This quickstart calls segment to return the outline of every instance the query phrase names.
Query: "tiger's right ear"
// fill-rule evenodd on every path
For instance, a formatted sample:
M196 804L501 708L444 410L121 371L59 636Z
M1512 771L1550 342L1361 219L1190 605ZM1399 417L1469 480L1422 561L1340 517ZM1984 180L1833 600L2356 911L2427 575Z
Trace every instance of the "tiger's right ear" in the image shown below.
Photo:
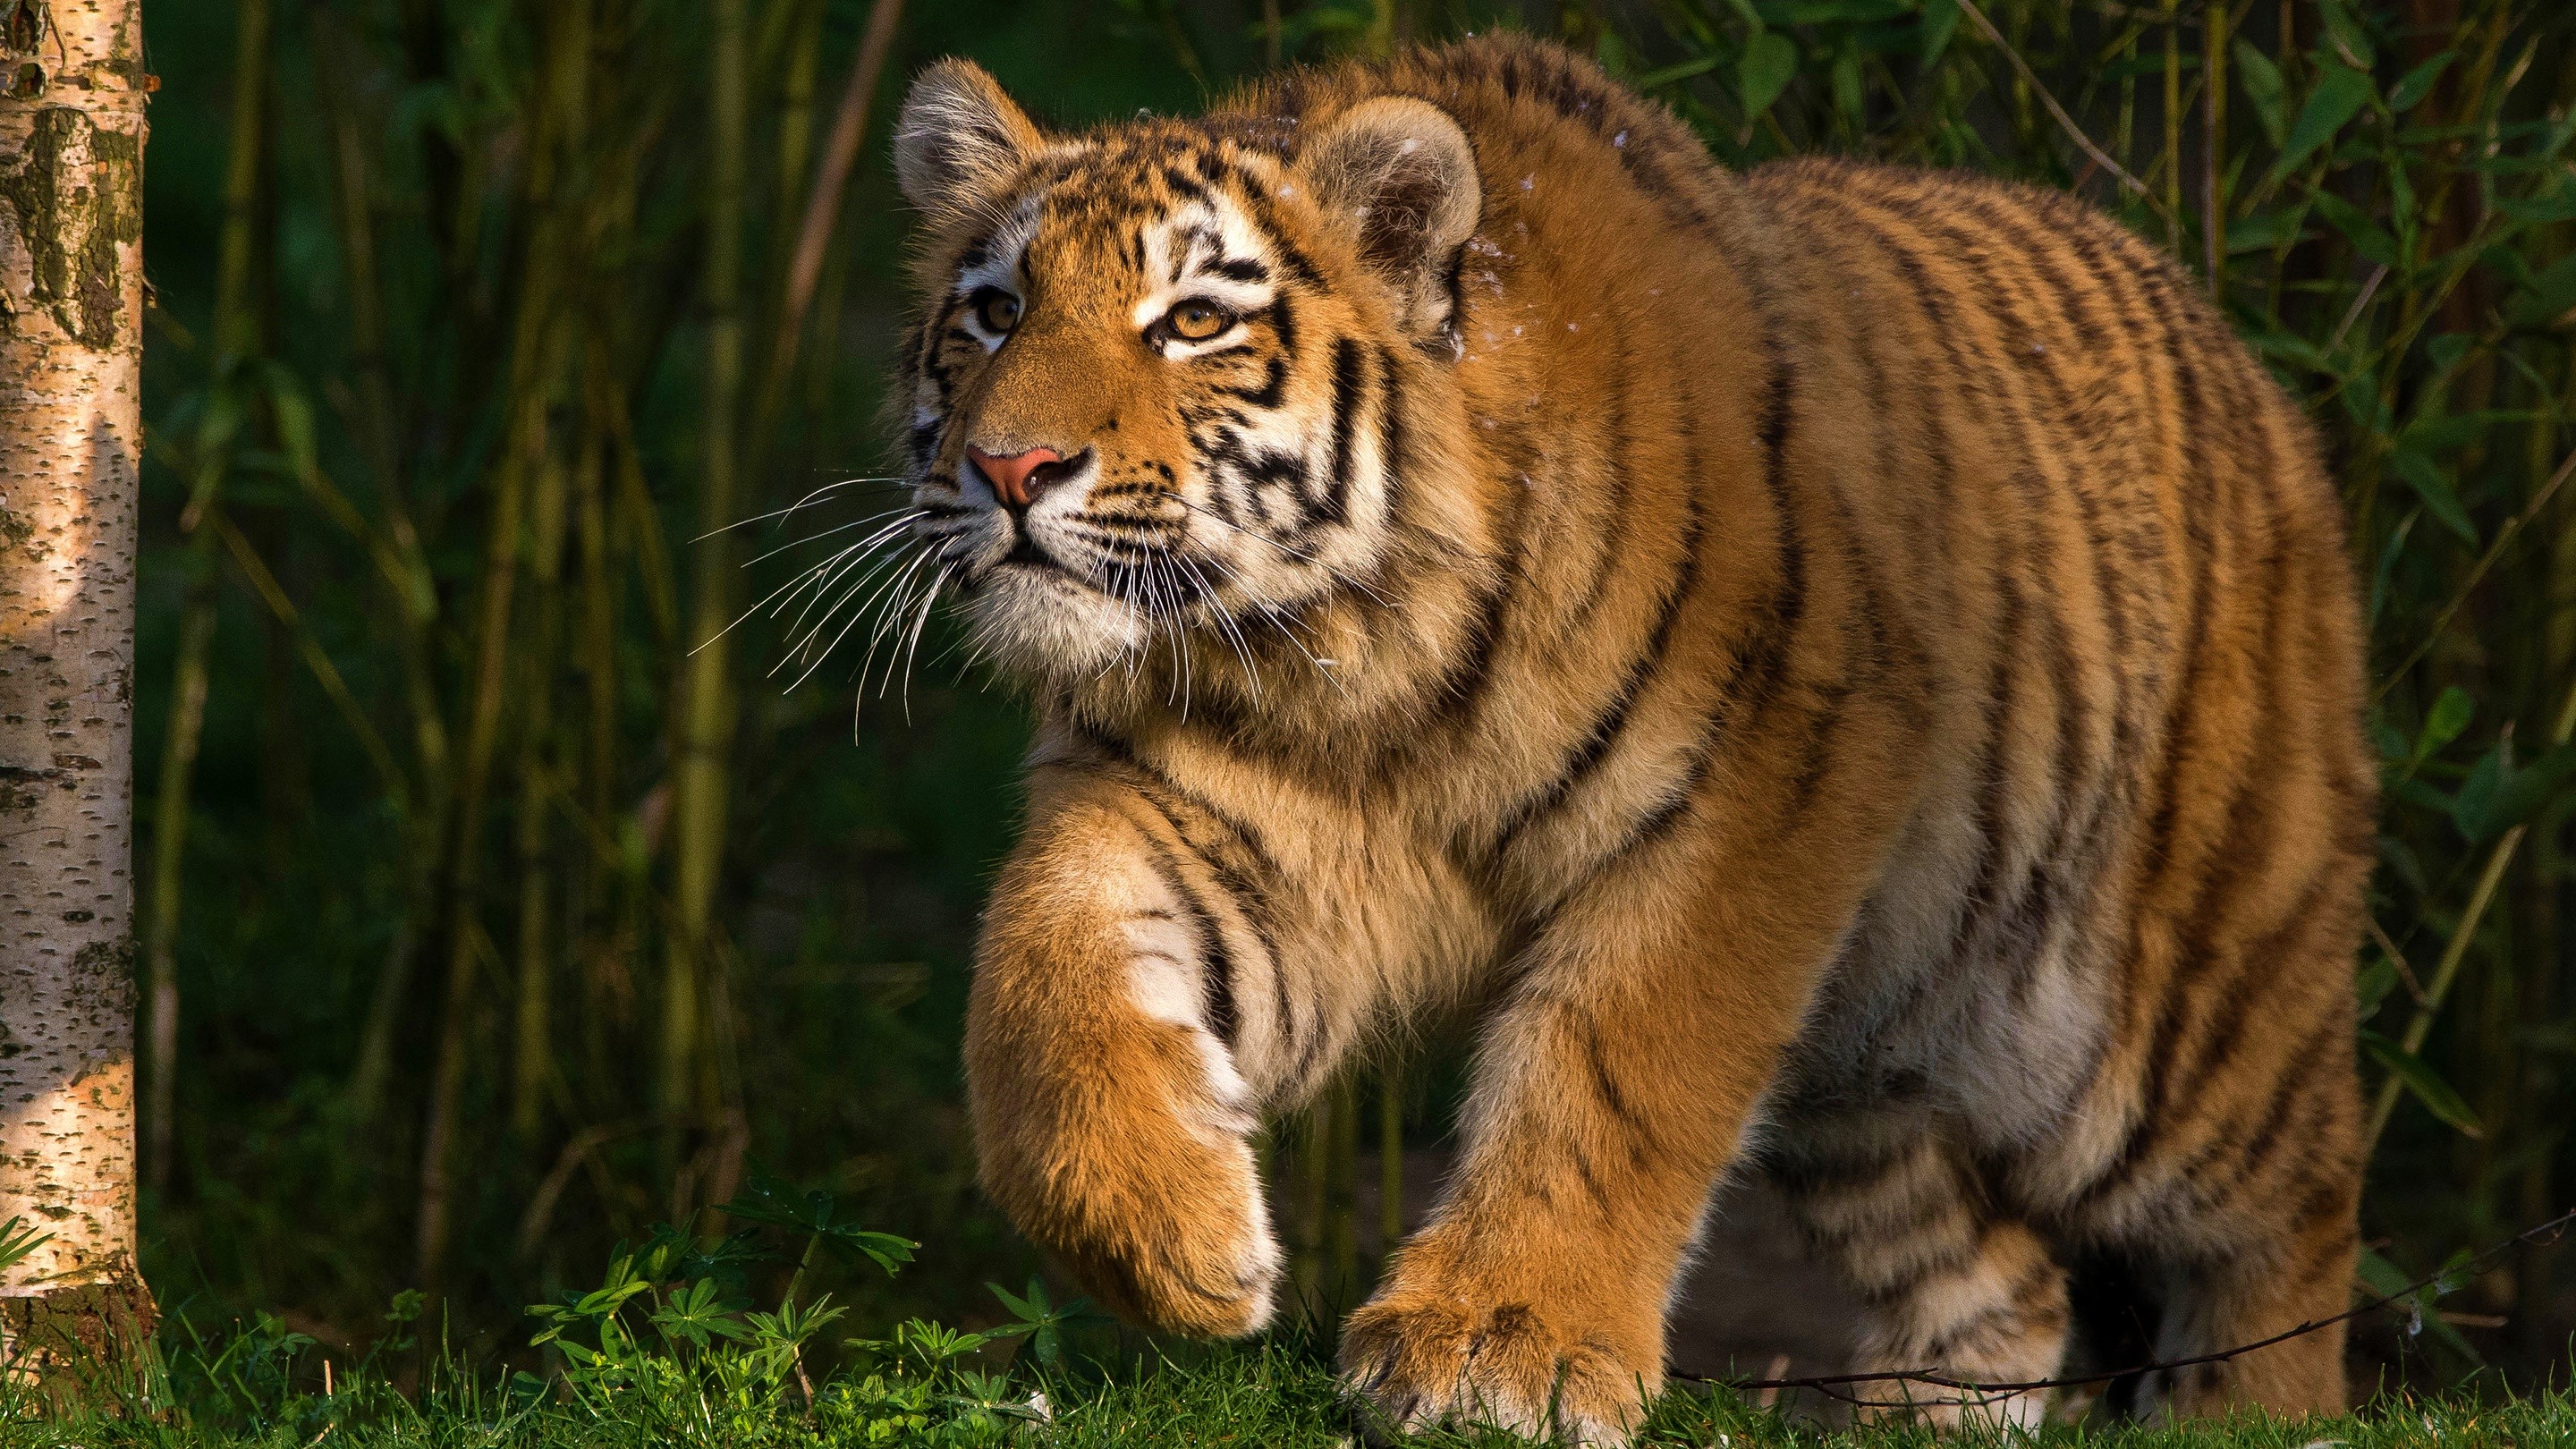
M971 61L953 58L937 62L915 81L905 101L894 135L894 154L901 189L908 200L935 219L944 221L974 206L1021 168L1043 146L1043 135L990 74Z
M1339 212L1356 231L1362 261L1394 288L1398 324L1420 337L1435 334L1450 321L1447 273L1481 218L1482 194L1473 147L1454 117L1424 100L1399 96L1379 96L1362 102L1328 121L1307 142L1299 161L1317 200L1328 212Z

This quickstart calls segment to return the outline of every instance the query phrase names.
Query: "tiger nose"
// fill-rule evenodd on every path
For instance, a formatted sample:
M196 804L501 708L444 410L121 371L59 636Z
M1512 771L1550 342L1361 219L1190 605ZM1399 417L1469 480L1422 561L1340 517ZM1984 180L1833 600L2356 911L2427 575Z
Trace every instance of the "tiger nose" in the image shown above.
M967 453L970 460L991 484L998 498L1007 508L1024 509L1031 505L1036 492L1068 471L1060 466L1041 474L1050 465L1062 465L1065 459L1055 450L1041 447L1006 456L997 456L969 446Z

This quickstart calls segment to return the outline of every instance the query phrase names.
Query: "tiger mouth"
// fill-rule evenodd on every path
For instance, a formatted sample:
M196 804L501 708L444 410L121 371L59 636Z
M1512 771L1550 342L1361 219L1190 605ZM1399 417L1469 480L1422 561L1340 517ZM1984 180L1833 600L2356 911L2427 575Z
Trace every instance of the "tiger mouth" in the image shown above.
M1032 533L1022 526L1012 547L997 563L997 567L1017 564L1029 568L1071 576L1071 571L1059 560L1038 545Z

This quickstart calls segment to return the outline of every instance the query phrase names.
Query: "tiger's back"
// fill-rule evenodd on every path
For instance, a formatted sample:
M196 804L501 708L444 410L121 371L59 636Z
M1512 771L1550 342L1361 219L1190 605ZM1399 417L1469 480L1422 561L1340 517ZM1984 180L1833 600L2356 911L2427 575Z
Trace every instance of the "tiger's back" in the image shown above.
M1726 174L1676 121L1553 45L1497 37L1262 83L1210 116L1047 138L978 73L936 71L908 104L898 159L938 228L920 266L934 299L907 367L925 556L1042 709L1028 828L987 917L966 1051L983 1178L1016 1219L1124 1312L1197 1331L1239 1331L1266 1318L1277 1269L1249 1124L1311 1091L1359 1046L1458 998L1486 1000L1459 1179L1343 1337L1353 1385L1401 1423L1466 1413L1615 1440L1660 1370L1662 1303L1717 1175L1752 1160L1783 1183L1810 1238L1872 1305L1866 1364L2001 1381L2044 1377L2067 1352L2069 1262L2124 1257L2153 1295L2168 1356L2243 1342L2338 1309L2354 1249L2358 1165L2350 990L2374 787L2359 728L2360 633L2336 500L2302 419L2173 266L2073 200L1991 182L1819 160ZM2340 1334L2328 1332L2146 1388L2181 1409L2339 1406Z

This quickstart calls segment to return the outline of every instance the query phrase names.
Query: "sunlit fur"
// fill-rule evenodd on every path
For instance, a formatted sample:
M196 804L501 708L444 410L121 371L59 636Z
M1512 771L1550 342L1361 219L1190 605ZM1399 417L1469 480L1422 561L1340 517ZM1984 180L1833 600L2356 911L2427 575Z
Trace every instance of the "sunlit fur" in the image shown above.
M1617 1442L1661 1377L1665 1302L1717 1180L1766 1171L1871 1309L1862 1364L2012 1381L2048 1374L2068 1348L2070 1264L2117 1261L2147 1290L2158 1355L2192 1355L2339 1310L2354 1257L2358 1159L2350 984L2374 790L2357 723L2358 623L2336 500L2299 414L2160 253L2068 198L1971 179L1818 159L1729 175L1673 119L1554 46L1499 36L1260 84L1206 116L1043 134L974 67L948 62L917 85L896 143L907 192L925 213L921 325L904 364L922 575L956 591L975 642L1038 706L1024 837L998 876L979 951L965 1054L983 1182L1015 1220L1120 1313L1192 1333L1241 1334L1273 1314L1280 1267L1251 1136L1366 1046L1470 1007L1479 1043L1455 1180L1341 1340L1351 1387L1398 1423L1469 1417ZM2152 1409L2340 1406L2339 1330L2141 1386ZM964 456L1042 446L1085 459L1016 522ZM1222 301L1242 322L1209 343L1175 343L1154 321L1186 296ZM996 337L966 314L986 285L1022 299L1017 329Z

